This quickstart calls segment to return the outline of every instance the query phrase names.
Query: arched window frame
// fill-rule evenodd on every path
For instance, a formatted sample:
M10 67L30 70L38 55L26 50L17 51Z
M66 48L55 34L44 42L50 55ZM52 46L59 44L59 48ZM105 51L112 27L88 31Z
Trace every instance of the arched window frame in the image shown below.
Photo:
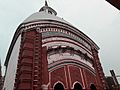
M75 83L76 85L78 83L82 88L83 90L83 87L81 83L77 81L73 83L72 89L74 90Z
M63 86L64 90L65 90L65 86L64 85L61 81L57 81L53 86L53 90L58 83L59 83Z

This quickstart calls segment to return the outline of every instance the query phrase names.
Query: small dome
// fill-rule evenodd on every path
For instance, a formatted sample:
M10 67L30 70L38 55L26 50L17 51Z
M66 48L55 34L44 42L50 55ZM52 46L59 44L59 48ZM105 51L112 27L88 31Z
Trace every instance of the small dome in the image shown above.
M25 19L23 23L26 23L34 21L45 20L53 20L61 22L68 24L72 25L66 21L65 20L61 18L56 16L57 14L57 12L55 10L48 6L47 1L45 1L45 5L39 10L40 11L33 14L26 19Z
M63 19L52 14L50 14L44 11L39 11L41 12L37 12L33 14L23 21L23 23L32 22L32 21L45 20L53 20L61 22L68 24L70 24L71 26L71 24Z

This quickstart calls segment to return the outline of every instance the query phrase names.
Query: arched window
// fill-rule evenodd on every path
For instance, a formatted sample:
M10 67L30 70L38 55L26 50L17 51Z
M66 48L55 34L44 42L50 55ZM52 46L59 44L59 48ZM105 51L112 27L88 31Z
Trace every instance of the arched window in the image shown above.
M81 85L78 83L77 82L74 86L74 90L83 90Z
M94 84L91 84L90 89L91 90L97 90Z
M61 83L57 83L54 88L54 90L64 90L64 88L62 84Z

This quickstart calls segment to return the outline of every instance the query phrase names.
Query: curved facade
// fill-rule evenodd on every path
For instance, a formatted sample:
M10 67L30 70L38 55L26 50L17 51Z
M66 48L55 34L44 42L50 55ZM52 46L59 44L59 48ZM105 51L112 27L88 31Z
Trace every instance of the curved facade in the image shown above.
M14 36L11 44L6 58L5 65L7 67L6 72L5 80L3 90L36 90L41 90L39 89L48 90L81 90L105 90L106 86L105 87L104 75L103 70L100 63L98 53L99 47L87 36L79 30L66 21L56 16L57 14L55 10L54 10L46 4L42 7L39 12L35 13L26 19L18 28ZM10 77L11 75L11 78L7 78Z

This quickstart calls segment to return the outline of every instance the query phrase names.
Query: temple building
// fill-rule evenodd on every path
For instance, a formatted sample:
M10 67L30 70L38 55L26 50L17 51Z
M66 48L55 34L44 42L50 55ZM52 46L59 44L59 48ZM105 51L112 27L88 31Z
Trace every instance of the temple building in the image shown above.
M10 46L8 52L5 62L6 70L4 83L3 90L106 90L106 87L105 78L98 54L99 47L86 35L80 30L75 27L71 24L63 19L57 16L57 12L55 10L48 6L47 2L45 2L45 5L37 12L33 14L26 19L20 24L15 33Z

